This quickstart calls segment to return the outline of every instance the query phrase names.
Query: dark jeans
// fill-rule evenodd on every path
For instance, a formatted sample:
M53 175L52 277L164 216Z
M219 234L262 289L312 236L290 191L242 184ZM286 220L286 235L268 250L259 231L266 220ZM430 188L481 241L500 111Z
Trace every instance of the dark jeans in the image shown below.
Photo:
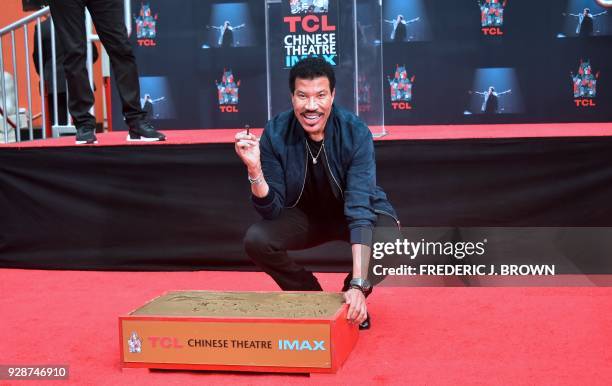
M345 219L324 223L316 223L297 207L283 210L280 216L273 220L263 220L252 225L248 230L244 240L245 250L254 263L273 278L282 290L305 291L321 291L322 289L316 277L288 256L287 251L307 249L334 240L349 241L349 231ZM397 229L398 225L392 217L385 215L378 215L376 227L393 228ZM344 281L342 291L347 291L353 272L349 272ZM382 233L375 228L373 237L374 241L380 240ZM393 237L400 234L398 229L397 233L393 232ZM378 277L378 281L383 279Z
M95 127L95 118L88 112L94 103L94 96L89 83L86 65L86 49L85 6L89 10L98 35L109 55L123 107L123 114L128 125L134 125L145 116L140 106L140 91L137 65L128 39L123 17L124 5L123 0L50 0L50 8L57 35L65 51L64 66L69 92L69 107L75 126L79 127L86 126Z

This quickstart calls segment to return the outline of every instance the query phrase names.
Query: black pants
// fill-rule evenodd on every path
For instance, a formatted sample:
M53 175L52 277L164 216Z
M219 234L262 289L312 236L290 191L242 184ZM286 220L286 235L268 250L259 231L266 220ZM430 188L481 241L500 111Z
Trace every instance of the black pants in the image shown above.
M63 126L68 124L67 105L66 106L67 95L62 92L58 92L57 96L58 116L58 124ZM51 117L51 122L52 126L55 122L54 109L53 95L49 94L46 98L50 119Z
M324 223L316 223L298 208L284 209L280 216L273 220L263 220L252 225L247 231L244 242L246 252L256 265L272 277L282 290L307 291L321 291L322 289L316 277L288 256L287 251L307 249L334 240L349 241L349 231L345 219ZM374 241L384 238L393 238L400 234L398 230L389 237L389 229L397 229L398 225L392 217L385 215L379 215L373 237ZM353 272L349 272L344 281L342 291L347 291ZM383 279L375 278L374 283ZM378 231L384 228L385 232Z
M120 0L50 0L50 8L57 35L65 51L64 66L69 92L69 109L76 127L90 126L95 127L95 117L90 114L89 109L94 105L94 96L89 83L86 65L86 49L85 6L89 11L98 34L109 55L123 107L123 114L128 125L134 125L145 116L140 106L140 91L137 65L128 39L123 16L124 2Z

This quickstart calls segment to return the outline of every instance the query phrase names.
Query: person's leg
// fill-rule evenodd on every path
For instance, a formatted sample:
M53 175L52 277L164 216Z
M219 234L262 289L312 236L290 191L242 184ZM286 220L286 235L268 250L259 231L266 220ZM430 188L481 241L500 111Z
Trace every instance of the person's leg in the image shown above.
M93 131L95 127L95 117L88 112L94 103L94 96L89 81L86 62L85 0L50 0L50 8L57 35L64 49L64 68L70 97L69 104L69 109L75 125L78 129L85 127Z
M166 139L165 135L157 131L149 122L145 120L146 114L142 109L140 103L140 90L137 66L127 34L123 19L123 0L88 0L87 6L101 41L109 55L114 73L117 87L122 102L124 118L129 128L127 141L162 141Z
M287 251L305 249L319 245L329 240L330 236L322 232L320 228L313 225L302 211L296 208L285 209L277 219L271 220L263 220L252 225L246 233L244 241L245 249L248 255L261 269L272 277L282 290L318 291L323 290L315 276L288 256Z
M68 119L67 114L67 110L66 101L67 97L65 93L58 91L57 98L58 125L66 126ZM55 122L54 103L52 94L49 94L46 98L48 112L50 117L51 124L54 126Z
M87 0L87 6L101 41L109 56L114 73L117 87L122 103L124 117L128 126L133 126L146 116L140 105L140 90L137 66L128 38L123 16L124 8L124 0Z
M53 98L52 94L46 96L47 107L47 111L49 115L50 119L51 125L53 125L55 121L54 111L53 104Z
M60 125L64 125L64 126L68 124L67 107L66 105L67 97L66 93L62 92L58 92L58 97L57 95L58 101L58 122Z

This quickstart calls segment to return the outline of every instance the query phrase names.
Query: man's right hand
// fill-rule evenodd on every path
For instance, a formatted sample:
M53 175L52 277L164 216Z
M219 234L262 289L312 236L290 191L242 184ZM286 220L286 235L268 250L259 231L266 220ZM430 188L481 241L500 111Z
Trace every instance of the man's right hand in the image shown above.
M247 134L246 130L240 132L235 135L235 151L248 169L251 178L255 178L258 176L251 173L261 173L260 151L259 144L259 140L255 134Z
M367 316L367 308L365 295L359 289L351 288L344 293L345 302L349 307L347 314L347 319L352 323L360 324L366 320Z

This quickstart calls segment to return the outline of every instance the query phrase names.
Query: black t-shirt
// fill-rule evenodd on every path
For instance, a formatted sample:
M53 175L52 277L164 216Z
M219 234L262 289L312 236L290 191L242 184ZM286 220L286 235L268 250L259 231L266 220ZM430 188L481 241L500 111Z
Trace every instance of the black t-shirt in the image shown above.
M329 173L323 145L323 141L316 142L307 137L307 143L310 148L307 157L307 165L306 178L302 194L297 205L308 217L318 222L332 222L344 220L344 204L339 192L339 188L332 188L333 180ZM316 157L316 164L313 160L313 156Z

